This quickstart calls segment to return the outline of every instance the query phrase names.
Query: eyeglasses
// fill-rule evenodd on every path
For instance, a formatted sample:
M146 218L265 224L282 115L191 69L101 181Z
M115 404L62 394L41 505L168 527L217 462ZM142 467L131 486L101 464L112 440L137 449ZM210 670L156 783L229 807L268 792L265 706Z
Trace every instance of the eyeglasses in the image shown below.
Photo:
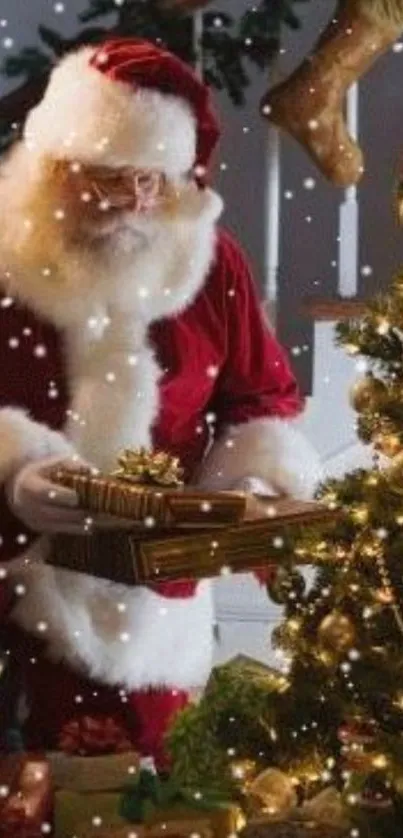
M82 200L90 201L94 196L101 206L119 208L130 207L137 211L146 211L155 207L163 200L167 184L165 175L159 172L151 170L129 168L113 169L102 167L90 167L72 163L71 169L77 176L77 183L81 191Z

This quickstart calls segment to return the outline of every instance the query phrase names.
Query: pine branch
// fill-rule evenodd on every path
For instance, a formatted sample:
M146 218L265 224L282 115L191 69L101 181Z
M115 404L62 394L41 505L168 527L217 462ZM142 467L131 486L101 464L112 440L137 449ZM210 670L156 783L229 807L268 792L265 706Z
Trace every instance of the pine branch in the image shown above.
M43 43L47 47L53 52L56 57L61 57L66 50L69 42L52 29L43 25L38 25L38 32Z
M49 71L52 65L52 61L51 57L44 53L39 49L35 47L25 47L16 55L8 56L3 63L0 72L8 78L17 78L22 76L27 79L39 76L43 73Z
M88 10L80 13L78 17L81 22L86 23L112 13L118 13L119 9L114 0L90 0L90 6Z
M112 21L109 30L101 26L80 30L74 38L66 39L53 29L42 25L38 29L44 48L27 47L18 54L8 57L3 66L2 72L10 78L35 79L48 72L56 61L67 51L83 44L98 43L111 31L117 36L135 36L156 42L166 47L191 64L195 62L192 15L168 8L159 0L127 0L123 3L117 3L113 0L90 0L89 8L78 15L79 22L83 24L110 16ZM215 11L213 2L203 14L203 69L206 82L220 91L226 91L233 104L240 107L244 104L249 81L249 71L250 65L262 70L268 67L279 49L284 25L294 27L300 25L295 9L298 4L310 0L262 0L257 5L245 11L238 19L220 11ZM6 125L3 132L3 142L8 143L9 133Z

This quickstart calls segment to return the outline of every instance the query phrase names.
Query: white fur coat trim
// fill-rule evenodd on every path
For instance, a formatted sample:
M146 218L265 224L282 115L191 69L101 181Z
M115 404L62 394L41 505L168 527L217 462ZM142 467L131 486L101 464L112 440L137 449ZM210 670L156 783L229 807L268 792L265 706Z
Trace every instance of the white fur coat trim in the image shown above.
M53 456L68 457L74 455L74 448L63 434L54 431L45 425L32 420L27 413L17 408L0 408L0 483L5 483L25 461L46 459Z
M69 381L72 395L71 414L67 427L68 436L74 443L80 455L102 470L109 470L115 466L117 453L124 448L151 447L151 429L158 416L159 402L158 384L161 373L148 342L147 329L153 320L177 314L189 305L203 286L214 258L216 239L216 220L222 209L221 199L211 190L200 192L193 185L184 191L175 220L167 221L156 240L144 253L134 254L133 273L117 290L113 276L114 288L104 288L104 297L97 300L99 307L104 310L106 324L99 334L94 333L91 318L68 327L66 331ZM139 296L139 277L147 295Z
M178 97L110 79L100 69L90 66L89 61L96 50L86 47L65 56L53 71L43 99L29 114L24 131L24 139L32 153L47 153L59 158L74 159L83 163L116 167L127 165L164 171L171 178L190 172L195 162L196 150L196 119L187 103Z
M14 577L28 589L13 612L13 617L19 625L35 636L48 640L48 656L55 661L65 661L73 667L102 682L130 689L140 689L148 686L188 689L205 685L211 666L213 642L213 606L210 582L200 582L195 596L187 599L165 598L143 587L131 588L91 577L54 568L38 560L38 546L34 546L28 557L31 561L15 567Z
M158 415L159 402L158 384L161 373L150 347L139 337L135 327L129 330L125 338L116 322L100 344L88 347L87 352L75 358L72 349L69 354L72 400L67 427L67 434L82 457L92 465L107 473L116 468L117 454L125 448L151 448L151 428ZM144 328L139 328L140 334L144 334Z
M317 453L302 433L295 426L295 422L276 418L262 418L229 428L224 436L214 444L204 462L198 482L200 486L214 490L234 487L247 477L259 478L271 486L275 494L284 493L298 499L310 499L322 478L322 471Z

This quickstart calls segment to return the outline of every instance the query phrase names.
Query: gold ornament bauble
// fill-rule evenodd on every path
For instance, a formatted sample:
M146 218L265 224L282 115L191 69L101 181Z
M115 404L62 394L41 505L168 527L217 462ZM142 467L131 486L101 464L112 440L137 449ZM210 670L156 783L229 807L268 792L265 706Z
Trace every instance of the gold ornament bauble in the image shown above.
M397 434L389 433L377 433L373 439L374 449L389 458L393 458L403 451L403 445L400 438Z
M326 648L330 650L344 651L353 645L356 640L356 630L352 619L348 616L336 610L326 616L321 622L318 629L318 636L321 644Z
M303 804L301 813L305 818L323 825L347 830L350 824L350 822L346 814L346 809L341 794L332 786L324 789L315 796ZM327 831L324 827L323 838L326 838Z
M350 390L350 403L354 410L360 413L369 410L377 408L387 395L387 388L384 382L376 378L371 374L367 374L364 378L357 381Z
M393 783L395 790L400 797L403 795L403 774L397 775L395 773L394 777L394 781Z
M397 709L403 712L403 690L399 690L393 698L392 701L393 706Z
M374 599L379 603L383 605L391 605L395 600L394 594L392 589L387 587L383 587L375 590L373 594Z
M297 795L290 777L278 769L268 768L259 774L256 778L250 785L248 791L248 799L254 814L261 813L273 818L286 817L297 804Z
M388 481L389 486L395 494L403 494L403 451L396 456L393 459L389 467L385 472L385 475Z

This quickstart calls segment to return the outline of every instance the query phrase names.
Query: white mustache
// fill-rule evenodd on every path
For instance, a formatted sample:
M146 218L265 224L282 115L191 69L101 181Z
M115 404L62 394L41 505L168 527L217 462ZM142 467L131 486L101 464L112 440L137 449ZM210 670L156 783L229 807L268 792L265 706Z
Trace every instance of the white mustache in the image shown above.
M88 237L89 247L94 246L97 250L101 249L111 254L130 255L150 246L157 233L157 225L149 219L140 218L134 214L125 214L118 217L102 219L96 222L89 222L81 228L83 233Z
M124 212L110 216L106 215L96 220L89 220L83 219L81 225L83 231L97 235L107 235L115 233L143 233L152 226L150 220L146 221L138 216L134 213L130 213Z

